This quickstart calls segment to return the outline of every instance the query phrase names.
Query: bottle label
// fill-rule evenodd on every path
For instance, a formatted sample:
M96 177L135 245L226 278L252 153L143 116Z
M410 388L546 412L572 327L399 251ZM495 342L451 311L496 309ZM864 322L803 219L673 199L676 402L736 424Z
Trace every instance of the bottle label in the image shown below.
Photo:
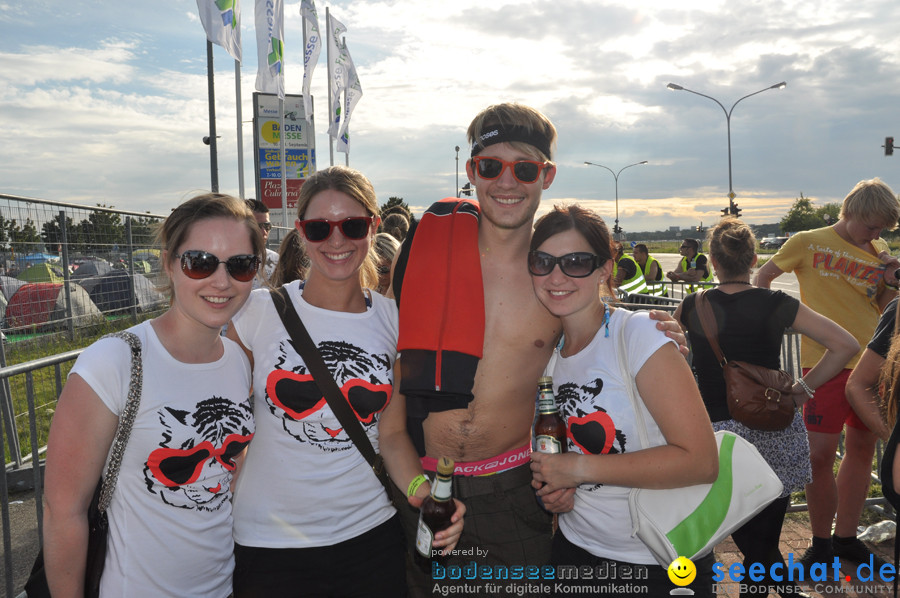
M552 436L542 435L535 436L535 451L542 453L556 454L562 452L561 442Z
M432 547L434 535L428 526L424 522L420 513L417 529L417 533L415 543L417 552L424 557L430 559L432 558Z
M539 413L550 413L558 411L555 398L552 392L541 391L538 400L538 409Z

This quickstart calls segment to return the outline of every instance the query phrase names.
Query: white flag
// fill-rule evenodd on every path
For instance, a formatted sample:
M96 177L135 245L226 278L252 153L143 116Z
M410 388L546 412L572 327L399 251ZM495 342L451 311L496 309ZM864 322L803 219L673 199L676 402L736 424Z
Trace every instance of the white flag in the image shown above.
M236 60L240 62L242 58L241 49L240 26L240 0L197 0L200 18L209 41L221 46Z
M312 106L312 97L310 91L311 80L320 54L322 45L318 25L318 20L314 0L301 0L301 14L303 18L306 35L306 45L304 53L304 76L302 86L302 91L306 120L311 123L313 119Z
M261 92L277 94L280 99L284 99L284 25L283 0L256 0L255 9L258 57L258 72L256 82L256 89Z
M331 105L329 109L329 123L328 134L333 138L337 137L340 129L341 109L342 103L341 92L347 86L349 77L348 72L345 47L340 38L346 31L346 27L336 19L329 14L328 18L327 29L330 59L329 70L331 97Z
M348 141L349 135L349 123L352 111L359 100L363 93L354 63L345 42L344 47L348 64L348 82L344 90L344 99L343 108L336 150L345 154L349 153Z

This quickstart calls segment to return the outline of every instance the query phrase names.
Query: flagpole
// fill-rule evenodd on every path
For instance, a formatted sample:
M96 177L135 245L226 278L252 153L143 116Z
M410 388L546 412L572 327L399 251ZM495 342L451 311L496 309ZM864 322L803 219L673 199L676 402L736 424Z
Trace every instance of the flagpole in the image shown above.
M303 178L305 179L310 171L309 167L311 155L310 135L312 128L312 122L314 119L309 118L309 115L305 113L305 107L304 109L304 118L306 121L306 135L305 139L306 149L306 167ZM308 51L308 47L307 28L304 19L301 19L302 28L302 40L304 51L304 78L306 75L306 59ZM307 98L304 96L304 106L307 105Z
M327 54L326 54L328 70L328 125L330 131L331 125L333 100L332 95L332 79L333 75L332 68L331 44L330 41L333 34L333 29L330 16L330 9L326 5L326 25L327 31L326 35L327 49ZM334 138L329 134L329 142L330 164L332 167L334 164Z
M287 207L286 178L286 161L284 139L284 100L280 98L279 103L280 120L279 139L281 166L281 192L282 214L282 222L284 227L288 228Z
M213 43L207 39L206 45L207 51L208 87L209 119L209 136L210 158L211 182L211 191L215 193L219 191L218 175L216 133L215 110L214 76L213 61Z
M235 59L235 72L236 104L237 148L238 161L239 195L241 199L245 199L244 159L243 152L242 119L241 86L241 74L240 61Z

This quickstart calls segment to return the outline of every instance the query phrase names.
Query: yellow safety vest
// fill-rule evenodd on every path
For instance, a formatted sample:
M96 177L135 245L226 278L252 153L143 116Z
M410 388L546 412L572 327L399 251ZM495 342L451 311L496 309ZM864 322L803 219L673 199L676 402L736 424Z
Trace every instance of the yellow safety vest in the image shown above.
M690 269L696 269L696 263L698 258L702 256L705 257L703 253L698 253L688 264L687 257L682 257L681 262L682 270L685 272ZM713 286L712 284L690 284L685 287L685 291L688 293L693 293L703 288L707 288ZM711 266L707 258L707 275L698 282L702 283L706 282L711 283L713 282L713 274Z
M618 288L620 291L628 293L645 293L647 288L645 278L640 265L630 256L624 254L622 259L627 259L634 263L635 267L635 274L631 278L622 281ZM616 260L613 272L613 276L615 277L617 273L617 269L618 265Z

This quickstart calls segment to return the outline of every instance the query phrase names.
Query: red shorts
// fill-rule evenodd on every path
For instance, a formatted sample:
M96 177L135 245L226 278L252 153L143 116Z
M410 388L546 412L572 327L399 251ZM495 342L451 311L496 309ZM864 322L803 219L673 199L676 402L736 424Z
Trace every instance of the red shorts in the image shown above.
M805 424L808 431L835 434L841 432L845 424L857 429L868 431L867 427L858 417L846 399L845 390L846 383L853 369L843 369L840 373L815 390L815 397L804 404L803 411ZM811 368L802 368L804 376Z

